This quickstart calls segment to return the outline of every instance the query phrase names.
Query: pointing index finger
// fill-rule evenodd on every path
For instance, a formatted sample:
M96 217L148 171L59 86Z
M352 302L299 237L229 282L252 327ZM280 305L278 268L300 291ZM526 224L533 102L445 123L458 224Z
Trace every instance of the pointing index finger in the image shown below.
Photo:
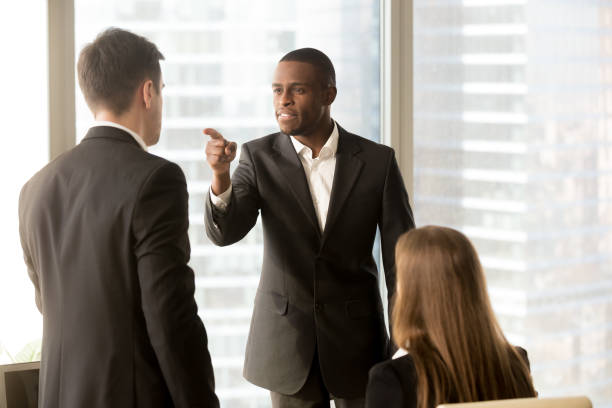
M205 128L203 131L203 133L209 136L213 139L219 139L223 140L223 136L216 130L212 128Z

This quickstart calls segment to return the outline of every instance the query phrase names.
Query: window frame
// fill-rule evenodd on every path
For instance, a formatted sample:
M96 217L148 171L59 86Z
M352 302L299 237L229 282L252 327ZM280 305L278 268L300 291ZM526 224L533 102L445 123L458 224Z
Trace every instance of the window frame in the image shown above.
M397 159L409 197L411 205L414 209L413 196L413 66L413 0L380 0L381 30L381 69L381 142L395 149Z
M75 39L74 35L75 29L74 22L74 0L64 0L58 1L48 0L47 6L48 18L48 87L49 109L49 160L52 160L62 153L68 150L76 144L75 82L75 58L74 45Z

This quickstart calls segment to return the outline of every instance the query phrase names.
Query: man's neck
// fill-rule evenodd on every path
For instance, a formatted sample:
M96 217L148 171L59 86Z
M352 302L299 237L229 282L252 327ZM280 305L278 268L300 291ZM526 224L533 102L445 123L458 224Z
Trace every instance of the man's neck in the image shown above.
M105 110L101 110L94 114L94 119L97 121L106 121L116 123L127 128L131 130L135 133L140 135L140 124L138 118L134 115L130 114L130 112L121 115L117 115L110 111Z
M330 117L327 121L327 126L324 126L320 129L318 129L314 132L307 135L294 135L295 138L301 143L311 149L312 153L312 158L318 157L321 150L331 135L334 128L334 123Z

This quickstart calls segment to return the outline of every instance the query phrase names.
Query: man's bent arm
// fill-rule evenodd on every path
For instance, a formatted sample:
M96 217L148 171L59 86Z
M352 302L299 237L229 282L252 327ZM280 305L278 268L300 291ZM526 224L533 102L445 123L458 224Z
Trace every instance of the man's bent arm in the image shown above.
M260 200L257 185L254 165L247 145L243 145L238 167L234 172L230 186L231 192L226 209L214 204L210 195L206 198L205 209L205 217L206 233L213 243L222 246L229 245L239 241L252 229L256 222L260 207Z

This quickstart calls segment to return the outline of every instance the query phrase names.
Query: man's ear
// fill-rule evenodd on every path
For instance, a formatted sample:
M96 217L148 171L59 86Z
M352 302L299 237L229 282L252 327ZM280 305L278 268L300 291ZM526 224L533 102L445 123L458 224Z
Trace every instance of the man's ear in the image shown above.
M153 81L151 80L147 80L143 83L142 88L142 96L144 104L146 109L150 109L151 107L151 102L153 98L154 86Z
M328 86L324 93L324 104L329 106L333 103L336 97L337 93L337 88L334 86L329 85L331 86Z

